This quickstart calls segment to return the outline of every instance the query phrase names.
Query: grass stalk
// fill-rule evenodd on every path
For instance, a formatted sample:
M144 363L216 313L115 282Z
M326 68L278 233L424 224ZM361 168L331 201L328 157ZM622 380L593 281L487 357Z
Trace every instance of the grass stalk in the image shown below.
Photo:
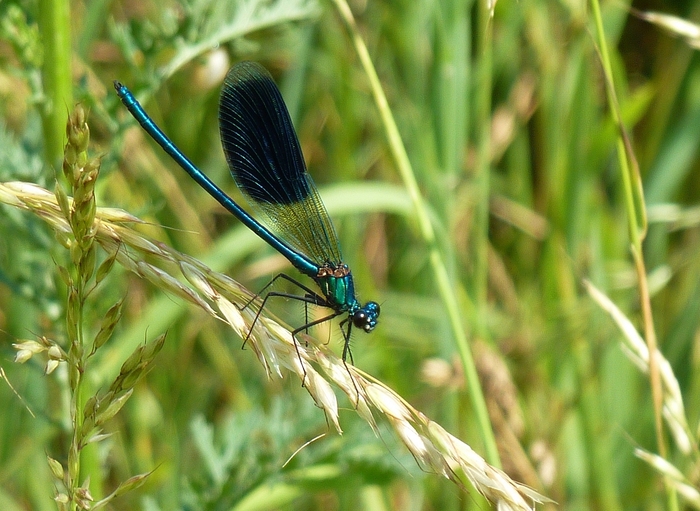
M77 509L94 498L101 498L102 479L95 446L84 444L84 417L83 410L88 399L89 390L86 386L85 376L87 361L89 355L85 336L85 308L88 297L88 287L95 270L95 254L93 222L95 209L94 186L99 170L99 160L88 160L89 131L85 112L79 104L70 117L66 128L67 142L64 152L63 172L74 196L79 198L69 208L61 185L57 183L57 197L61 197L62 210L72 229L66 241L69 247L71 263L64 273L67 288L66 327L68 346L69 385L71 393L70 412L73 427L72 438L68 456L67 494L71 511ZM90 480L90 488L84 487L82 482Z
M618 129L616 145L618 163L622 179L632 254L638 282L645 340L650 354L648 371L652 396L657 447L662 458L667 458L667 449L663 426L663 392L657 356L657 342L642 243L647 229L645 204L640 182L639 171L621 116L615 90L615 85L600 7L598 0L592 0L591 4L596 28L599 52L606 78L606 90L609 108L612 113ZM669 509L678 509L678 503L676 492L668 479L664 477ZM643 218L640 225L638 214Z
M41 111L44 137L44 151L47 162L51 165L57 165L63 154L63 148L66 122L69 108L73 103L72 94L72 81L71 60L72 56L70 4L69 0L39 0L38 19L43 44L43 62L42 71L43 91L45 100Z
M120 484L114 492L103 499L103 470L96 445L107 436L103 431L104 425L116 415L130 397L136 384L163 346L164 336L149 344L139 346L127 359L106 392L95 394L90 387L88 375L93 366L91 359L112 335L121 315L121 299L102 316L100 327L94 329L89 319L94 317L91 298L97 287L110 271L120 247L113 247L106 259L98 266L96 236L98 232L97 213L94 190L101 160L87 157L90 134L84 110L79 104L69 117L65 131L67 140L62 169L74 198L69 197L61 184L57 183L54 194L25 183L15 183L15 192L0 192L0 202L32 210L55 227L56 238L69 252L68 265L58 267L59 274L66 287L65 326L66 341L63 345L43 337L38 340L15 343L15 362L24 363L36 355L45 353L48 358L44 372L49 375L62 363L67 365L71 438L65 453L55 458L48 456L49 467L54 478L56 501L59 511L96 510L103 508L114 498L143 483L148 474L137 475ZM23 205L9 197L16 192L27 200ZM93 339L89 339L91 331L98 331Z
M488 286L488 270L489 224L490 174L491 156L492 152L490 131L491 121L492 77L492 34L489 9L486 2L479 1L477 9L478 13L478 28L476 52L478 63L475 67L479 71L476 89L478 96L475 102L475 125L482 128L476 130L476 159L474 173L474 183L477 199L474 217L474 240L473 244L474 270L473 292L475 307L486 308L488 304L487 290ZM478 333L481 338L487 339L489 335L485 322L488 316L486 309L476 313Z
M458 349L475 415L486 451L486 458L495 467L500 465L499 457L483 393L467 338L453 282L450 278L443 256L439 249L435 232L429 218L428 211L420 191L417 180L395 121L367 48L357 28L356 23L348 4L343 0L333 0L344 22L348 28L353 44L366 74L386 133L390 148L396 162L399 173L413 203L420 232L429 254L429 259L439 294L446 309L455 343Z

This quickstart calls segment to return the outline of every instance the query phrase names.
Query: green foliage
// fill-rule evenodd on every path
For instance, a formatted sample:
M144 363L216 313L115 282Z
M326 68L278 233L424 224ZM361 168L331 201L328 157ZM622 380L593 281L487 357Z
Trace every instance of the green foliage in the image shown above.
M289 104L310 171L335 222L362 300L375 299L382 305L381 325L368 337L359 332L352 338L356 365L394 388L410 403L486 456L488 444L458 357L457 331L466 331L504 470L570 509L644 509L680 506L649 465L635 456L634 446L659 453L649 379L620 350L621 333L580 284L584 277L603 290L644 336L639 282L648 280L657 341L677 378L691 431L700 417L697 345L700 313L697 128L700 114L698 65L688 44L631 15L622 2L603 5L601 26L595 24L593 3L499 1L492 19L481 2L392 0L351 4L359 29L349 32L333 2L302 0L184 0L165 2L70 2L70 19L40 19L48 2L0 1L0 181L26 181L55 189L72 230L58 237L34 214L0 204L0 365L7 378L0 387L0 508L48 510L63 502L102 503L108 509L486 509L488 504L438 477L419 472L413 459L385 427L378 438L352 410L341 414L342 436L337 435L295 379L268 379L254 355L224 325L121 268L116 254L94 246L90 229L95 205L121 207L148 221L145 232L258 290L287 264L222 210L134 126L113 92L112 80L126 82L172 140L233 197L238 197L219 147L216 108L219 84L231 61L258 59L274 74ZM642 246L646 269L641 279L629 249L644 223L630 227L630 194L620 169L620 140L608 88L612 86L639 165L650 224ZM365 42L403 143L424 209L420 216L352 41L358 34ZM685 453L665 428L666 458L697 486L697 440ZM54 119L73 110L73 95L90 111L90 146ZM73 46L72 54L46 60L47 23L56 23ZM304 310L280 300L271 308L291 325L298 325ZM53 150L70 142L65 157L81 171L61 173ZM335 324L310 332L338 349L340 336ZM690 1L673 13L691 20L698 4ZM601 61L599 28L603 27L609 56ZM98 172L87 153L104 155ZM284 462L300 447L322 433L321 437Z
M181 498L188 507L199 509L263 509L292 503L304 495L331 489L342 489L348 480L366 484L387 484L397 477L407 475L405 465L412 464L412 460L404 454L399 458L386 457L387 448L399 453L397 442L383 443L365 428L354 426L345 434L342 442L327 437L319 439L297 452L290 452L289 448L303 438L312 439L316 431L324 429L324 421L307 399L291 399L274 396L266 412L259 405L224 419L215 427L200 416L194 417L189 426L196 451L195 462L189 465L192 476L186 476ZM413 477L422 477L416 468L408 467Z

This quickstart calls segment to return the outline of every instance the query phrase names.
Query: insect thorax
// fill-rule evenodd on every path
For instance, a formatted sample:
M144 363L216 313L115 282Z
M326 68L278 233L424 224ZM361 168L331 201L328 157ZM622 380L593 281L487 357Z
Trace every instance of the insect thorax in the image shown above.
M320 267L317 275L315 279L325 297L335 310L340 311L352 311L359 307L354 291L354 284L351 272L346 264L337 264L327 263Z

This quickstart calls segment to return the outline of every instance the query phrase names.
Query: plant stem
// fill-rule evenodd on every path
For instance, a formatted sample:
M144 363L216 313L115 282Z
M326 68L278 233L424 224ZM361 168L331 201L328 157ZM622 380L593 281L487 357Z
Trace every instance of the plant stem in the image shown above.
M667 458L667 450L664 436L662 410L663 394L657 356L658 350L642 246L642 241L646 231L645 205L640 186L633 186L639 183L639 174L632 155L628 153L628 146L625 139L625 128L621 119L619 105L616 97L612 69L604 31L602 17L598 0L592 0L592 9L598 37L598 43L607 85L606 91L610 110L618 127L617 145L617 155L622 179L628 222L628 229L631 241L631 248L638 280L645 338L649 355L649 375L654 411L657 446L660 457ZM676 492L665 477L665 485L669 509L678 509ZM637 206L639 205L643 225L639 225Z
M43 90L45 97L44 107L41 111L44 137L44 148L46 160L49 164L57 166L63 154L63 146L65 142L65 128L69 110L72 106L73 101L72 96L71 63L72 52L71 47L71 32L70 5L68 0L40 0L38 9L40 34L44 43L43 49L44 53L42 70Z
M476 53L479 63L475 66L478 71L476 91L478 95L475 102L476 130L477 145L474 183L478 199L474 221L474 273L473 290L474 302L477 308L485 308L488 302L487 295L488 275L489 217L491 143L490 128L491 124L492 52L492 35L489 10L486 2L478 2L478 31ZM478 335L483 338L488 338L488 329L485 324L487 315L483 309L476 314Z
M440 296L446 308L452 331L460 356L474 410L486 451L486 460L494 466L500 466L500 461L483 394L472 355L468 345L467 337L462 320L463 315L459 307L453 281L449 277L443 257L439 250L435 232L429 218L428 212L392 113L366 46L359 33L352 12L345 0L333 0L341 16L348 27L353 43L369 81L387 136L390 148L396 161L399 172L413 203L421 234L429 252L429 259Z

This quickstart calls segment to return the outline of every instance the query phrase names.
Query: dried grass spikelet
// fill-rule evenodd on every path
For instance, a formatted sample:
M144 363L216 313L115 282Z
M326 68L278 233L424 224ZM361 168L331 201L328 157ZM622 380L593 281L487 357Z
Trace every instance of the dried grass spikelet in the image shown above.
M664 30L668 33L681 38L693 49L700 49L700 25L680 17L660 12L650 11L642 11L634 8L630 8L630 12L637 17L650 23Z
M680 451L687 455L696 450L695 437L691 431L687 421L683 398L678 381L669 362L657 348L655 352L663 389L663 416ZM649 373L649 351L646 343L633 324L611 300L588 280L584 280L584 285L592 298L602 309L608 313L615 322L622 333L623 345L623 351L632 362L644 373Z
M331 383L347 395L357 413L377 432L376 414L384 417L424 471L439 473L462 487L465 478L499 509L533 509L534 503L552 502L528 487L511 480L504 472L489 465L465 443L453 436L410 405L387 386L351 365L347 365L330 350L309 338L308 344L295 342L290 331L264 311L259 317L247 342L268 374L282 376L282 367L296 374L317 405L326 415L338 432L342 432L338 418L338 404ZM128 225L144 222L121 210L96 208L94 224L95 240L110 254L116 254L116 261L157 286L186 300L227 324L243 339L247 336L256 312L250 308L241 308L255 296L228 276L213 271L199 261L155 240L151 240ZM0 184L0 202L31 211L43 218L59 234L69 228L52 193L33 184L13 182Z
M700 509L700 492L697 488L678 468L662 457L639 448L635 449L635 455L644 461L661 475L665 477L667 482L683 497L685 501L696 509Z

